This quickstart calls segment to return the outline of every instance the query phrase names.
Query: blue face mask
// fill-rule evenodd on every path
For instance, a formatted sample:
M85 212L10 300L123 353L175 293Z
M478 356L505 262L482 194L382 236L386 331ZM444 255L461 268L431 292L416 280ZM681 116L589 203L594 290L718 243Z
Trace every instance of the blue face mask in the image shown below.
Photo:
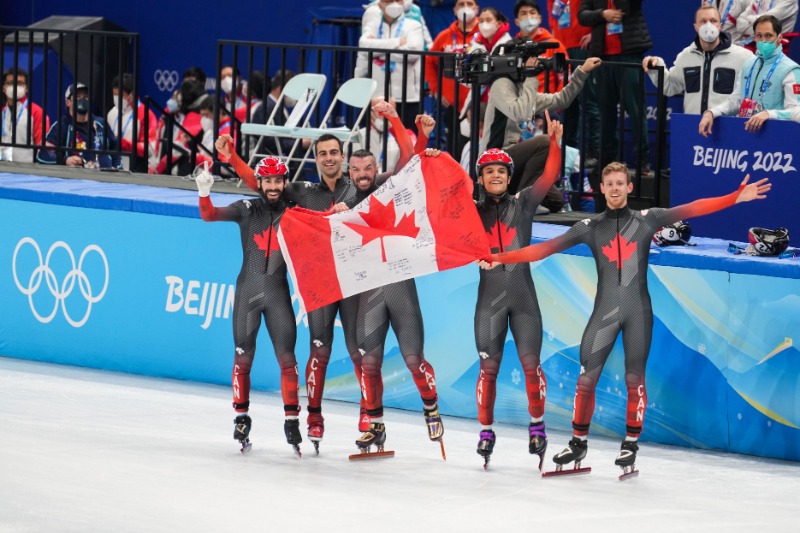
M762 58L766 58L770 56L774 53L777 48L777 43L773 41L761 41L756 43L757 55Z

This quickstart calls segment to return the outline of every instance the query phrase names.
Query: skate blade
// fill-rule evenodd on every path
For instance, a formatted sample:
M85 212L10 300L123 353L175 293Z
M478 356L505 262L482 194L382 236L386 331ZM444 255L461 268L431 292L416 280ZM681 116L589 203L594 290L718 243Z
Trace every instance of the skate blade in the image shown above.
M583 475L591 473L591 467L577 467L570 469L558 469L554 471L547 472L543 472L542 475L543 478L548 477L569 476L574 475Z
M321 439L319 440L313 440L311 441L314 447L315 451L315 455L319 456L319 444Z
M638 477L640 471L635 469L635 465L630 467L623 467L623 474L619 476L619 481L624 481L632 479Z
M445 461L447 460L443 439L440 438L439 441L441 448L442 459Z
M394 457L396 451L390 450L388 451L378 451L374 452L362 451L361 453L349 455L349 460L354 461L368 459L372 459L387 458Z
M539 460L538 469L540 473L543 473L544 453L543 451L539 456Z
M299 458L302 457L302 453L300 448L299 445L295 444L292 446L294 452Z
M240 453L243 455L249 453L252 447L252 443L248 440L241 442L242 448L241 446Z

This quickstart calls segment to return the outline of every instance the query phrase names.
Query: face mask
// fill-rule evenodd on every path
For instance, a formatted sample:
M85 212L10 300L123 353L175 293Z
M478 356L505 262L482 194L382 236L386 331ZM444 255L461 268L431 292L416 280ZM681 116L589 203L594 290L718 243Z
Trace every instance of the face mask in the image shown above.
M89 113L89 103L88 99L78 99L76 103L76 114L81 115Z
M476 16L475 12L472 8L466 7L461 7L456 13L456 17L458 22L462 22L466 16L466 21L468 24L474 20Z
M179 104L174 98L170 98L167 102L167 108L168 112L172 114L176 113L179 109Z
M403 5L396 2L394 2L385 7L385 14L391 19L396 19L404 13L404 9Z
M297 103L296 99L285 96L284 99L284 107L288 107L290 108L294 107Z
M489 39L494 36L498 29L497 25L491 22L485 22L479 24L479 30L481 34L484 38Z
M226 94L230 94L232 90L233 86L232 77L228 76L227 76L221 80L221 88Z
M699 27L698 34L701 39L707 43L711 43L715 41L719 36L720 31L719 28L710 22L708 22Z
M404 10L406 13L410 11L413 4L413 0L404 0L403 4L404 6Z
M461 135L465 137L470 138L471 132L471 125L469 120L464 119L460 123L460 131Z
M374 120L372 122L372 127L378 132L382 134L386 131L386 119L382 117L380 119Z
M201 126L204 131L210 131L213 127L213 119L210 117L202 117L201 120Z
M4 91L6 96L9 101L13 100L14 90L14 85L10 85L6 86ZM23 85L17 85L17 99L22 99L26 94L26 87Z
M131 111L131 104L128 100L123 98L122 103L123 114L128 112Z
M757 53L758 57L765 58L771 56L777 48L777 43L773 41L761 41L756 43Z
M520 23L520 28L523 32L527 33L531 33L539 27L540 21L539 17L528 17L521 20Z

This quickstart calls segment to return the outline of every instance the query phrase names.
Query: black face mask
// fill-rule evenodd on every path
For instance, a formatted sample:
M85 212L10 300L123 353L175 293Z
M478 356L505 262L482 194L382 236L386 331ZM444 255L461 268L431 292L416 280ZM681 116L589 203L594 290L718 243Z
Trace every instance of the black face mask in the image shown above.
M75 104L76 114L83 115L88 113L90 109L89 102L87 99L78 99Z

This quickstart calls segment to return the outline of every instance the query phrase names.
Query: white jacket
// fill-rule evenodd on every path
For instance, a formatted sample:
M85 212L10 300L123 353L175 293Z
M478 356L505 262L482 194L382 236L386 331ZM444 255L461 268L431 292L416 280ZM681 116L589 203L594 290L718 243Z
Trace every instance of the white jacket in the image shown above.
M718 47L710 62L706 65L705 53L700 47L698 39L679 53L672 68L665 70L664 85L664 93L667 97L684 93L684 114L700 114L708 109L724 103L733 92L743 64L749 59L753 57L753 53L743 47L732 45L730 35L721 32ZM657 85L658 73L651 69L648 73L652 82ZM664 59L655 56L658 66L665 66ZM710 76L706 77L705 72L708 66L711 70ZM707 105L702 105L704 98Z
M736 17L736 26L737 30L749 38L754 34L753 25L757 18L763 15L767 14L775 16L782 24L782 33L792 32L795 26L798 10L798 0L750 0L746 8Z
M388 50L401 50L422 51L424 46L422 30L420 23L405 16L401 16L388 25L382 17L363 27L358 47ZM373 56L372 78L378 82L375 93L376 96L391 97L397 102L402 102L403 78L403 56L399 54L388 55L375 52ZM406 82L406 95L405 102L419 102L422 82L420 54L409 54ZM359 52L354 73L354 77L367 77L369 56L367 52ZM387 62L391 71L390 95L384 94L385 72ZM404 37L406 41L401 47L400 42Z

